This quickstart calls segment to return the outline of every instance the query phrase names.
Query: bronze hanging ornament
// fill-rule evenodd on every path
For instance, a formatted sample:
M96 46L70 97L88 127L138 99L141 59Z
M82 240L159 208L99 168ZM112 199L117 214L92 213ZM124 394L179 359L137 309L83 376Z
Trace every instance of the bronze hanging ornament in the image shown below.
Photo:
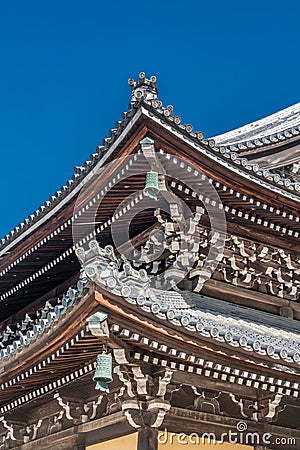
M157 195L159 191L158 182L158 172L153 171L149 171L146 175L146 184L144 190L144 194L149 197L153 199L157 200Z
M96 357L96 369L94 374L93 379L96 383L95 389L101 390L109 393L108 383L113 382L112 373L112 356L104 351Z

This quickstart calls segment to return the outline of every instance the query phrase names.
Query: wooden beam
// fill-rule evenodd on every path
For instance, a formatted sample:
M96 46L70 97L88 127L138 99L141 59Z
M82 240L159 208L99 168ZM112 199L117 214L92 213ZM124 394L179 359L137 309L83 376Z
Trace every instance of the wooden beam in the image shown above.
M209 413L186 409L182 408L172 407L166 415L159 432L159 441L163 440L165 431L177 433L187 433L185 434L197 433L199 437L204 433L213 433L218 439L223 433L236 432L237 430L237 424L241 419L233 417L229 417L224 415L209 414ZM284 427L262 422L257 422L247 419L245 421L248 427L246 432L253 433L258 433L261 435L268 433L275 437L295 438L295 442L294 449L299 448L300 436L300 430L293 428ZM272 446L271 448L278 448L282 449L283 447ZM224 436L224 440L227 441L229 437ZM289 448L289 445L283 448Z
M279 315L280 315L280 307L289 307L293 309L294 315L294 319L300 320L300 306L296 301L284 299L249 289L244 288L210 278L204 285L204 286L200 294L205 295L237 304Z
M183 371L177 371L173 373L172 382L175 384L181 384L187 386L196 386L201 387L212 390L218 392L229 393L233 393L241 396L255 399L257 395L257 389L248 386L242 385L235 383L231 383L217 379L207 377L194 373L187 373Z
M149 237L150 233L155 230L159 230L163 228L161 226L159 223L155 223L134 237L129 241L125 242L120 246L118 248L118 252L121 254L125 254L126 256L126 252L129 246L133 246L133 247L137 248L146 242Z
M46 450L50 448L53 450L85 450L85 435L78 432L78 427L74 427L51 435L43 437L44 438L34 440L28 443L22 445L17 448L23 450Z

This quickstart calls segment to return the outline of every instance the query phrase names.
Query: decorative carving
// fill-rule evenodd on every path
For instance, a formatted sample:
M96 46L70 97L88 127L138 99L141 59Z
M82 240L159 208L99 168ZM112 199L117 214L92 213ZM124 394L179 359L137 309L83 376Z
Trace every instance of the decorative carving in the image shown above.
M170 122L173 123L181 129L188 133L189 135L202 141L204 136L202 132L193 132L193 126L190 124L181 124L181 116L174 116L174 109L172 105L168 105L167 107L163 107L162 103L158 97L158 92L156 84L156 76L152 76L148 80L144 72L140 72L138 81L134 81L131 77L128 81L128 85L129 84L132 90L132 97L130 106L134 105L138 102L143 101L150 106ZM211 138L206 144L214 145L214 142Z
M192 408L198 411L208 412L209 413L214 414L218 414L218 415L222 414L220 409L220 405L217 399L218 399L220 393L202 390L203 391L198 391L198 388L195 386L191 387L195 395L194 404Z
M156 76L151 76L150 79L147 79L144 72L140 72L138 81L134 81L131 77L128 81L129 86L131 87L132 93L131 103L134 103L142 99L149 100L158 100L158 91L156 83Z
M227 240L227 244L224 256L222 260L222 264L217 268L217 272L222 279L229 283L240 286L258 290L275 296L295 300L299 297L300 279L300 263L299 259L292 259L291 255L287 253L283 250L262 245L258 245L252 242L248 242L235 236L229 236Z
M260 421L272 422L277 420L278 418L278 414L286 407L280 403L284 397L280 394L276 394L271 398L267 397L259 400L258 405L259 403L259 409L257 413L257 420Z
M59 413L49 417L49 421L48 425L47 432L48 435L53 434L62 430L63 426L62 421L65 411L63 408Z
M59 415L62 419L64 415L65 416L67 420L71 421L73 425L81 423L79 422L81 422L79 414L80 410L78 403L70 402L71 401L64 402L62 398L61 398L59 394L55 394L53 397L57 399L58 403L62 408L62 409ZM72 408L72 415L71 412L71 406Z
M8 325L4 331L0 336L0 363L5 361L20 352L26 347L35 342L38 337L49 331L51 327L61 319L79 301L87 293L90 282L86 277L86 276L82 271L80 279L75 287L69 289L61 298L55 299L55 304L47 301L44 306L36 311L34 316L30 317L27 313L24 319L20 322L13 325Z
M58 428L61 426L60 423L63 417L65 416L67 420L71 421L73 425L78 425L82 423L85 423L95 418L97 414L97 410L104 400L104 396L100 395L96 400L85 403L77 402L79 401L64 401L58 392L54 396L54 397L62 408L58 415L53 416L49 424L49 431L50 435L53 431L58 431L57 427Z
M125 393L125 389L126 390L124 386L121 386L119 390L115 392L111 392L106 395L107 401L106 410L106 414L108 415L122 410L122 400L120 400L124 397Z
M142 308L170 321L175 324L225 342L234 346L239 346L246 350L251 351L274 358L300 363L300 342L299 337L295 332L285 331L279 335L275 326L262 325L255 320L250 323L246 320L230 317L226 311L220 314L215 314L213 310L208 312L209 307L201 309L201 302L196 302L191 291L181 291L174 284L172 290L168 291L151 287L151 269L148 276L145 269L136 270L125 258L117 259L111 246L102 249L96 241L91 241L87 252L82 248L76 249L90 277L116 294L121 296L131 303L136 303ZM237 284L240 273L243 280L250 280L254 275L258 284L263 278L262 264L266 261L270 269L268 273L274 272L273 261L276 256L280 261L285 260L287 267L294 267L295 271L299 272L299 284L300 282L300 270L286 253L282 251L271 250L265 246L247 245L233 235L229 240L232 246L231 251L240 252L239 260L225 249L225 254L222 261L230 260L234 270L235 278L231 281ZM169 252L170 258L174 256L172 275L170 282L175 279L181 270L185 271L191 262L184 252L178 251L183 254L176 260L177 247L172 247L177 240L177 233L181 233L175 223L165 221L157 210L156 215L164 225L165 233L164 249ZM198 277L198 287L203 271L201 264L205 257L207 248L213 243L218 246L218 235L212 235L206 230L201 230L203 239L196 246L200 253L197 267L190 272L190 277ZM190 220L186 226L187 231L194 226L193 220L198 221L199 217ZM192 245L192 239L182 233L185 242L190 242L186 245ZM254 269L250 267L247 273L242 269L249 263L254 264ZM163 286L166 280L158 274L154 277L159 283L163 280ZM222 272L225 277L229 276L228 268L223 266ZM181 212L175 206L172 213L174 217ZM283 276L283 269L275 271L277 275ZM147 255L147 246L149 240L141 254ZM268 258L272 258L272 263L268 262Z
M98 395L100 396L96 400L88 402L83 405L83 412L81 415L81 419L82 423L85 423L92 420L96 418L98 409L101 404L102 404L104 397L103 395Z
M0 425L3 430L2 435L0 435L0 439L2 439L2 443L0 440L0 449L4 450L15 447L20 445L24 442L25 426L23 422L17 421L7 420L3 415L0 419Z
M76 249L76 253L82 264L88 277L113 293L125 297L131 297L136 298L140 296L148 296L149 280L147 273L144 269L138 270L134 269L129 261L125 258L117 259L114 253L112 246L106 246L103 250L99 245L97 241L93 240L89 242L89 250L85 251L81 246Z
M166 413L171 407L170 402L165 397L169 395L168 388L172 378L173 372L167 368L157 375L148 373L145 368L129 362L124 349L119 349L115 351L115 359L123 364L116 367L115 372L124 386L124 391L119 395L122 396L122 409L128 421L133 428L149 427L156 428L162 424Z
M237 397L233 394L229 394L234 403L238 405L240 410L241 415L246 418L253 420L257 422L272 422L277 420L279 412L281 412L284 408L284 406L281 406L282 395L276 393L271 397L269 396L258 400L246 399L239 397Z
M205 261L209 271L208 251L213 245L214 251L212 257L220 262L213 277L218 277L231 284L252 289L256 289L269 294L289 299L297 299L299 295L300 281L300 259L292 259L291 255L282 250L261 245L246 241L233 235L227 237L224 254L218 251L219 233L211 234L210 230L199 226L199 222L203 211L200 207L193 216L186 221L183 229L179 229L177 222L180 216L179 206L175 203L170 205L171 221L162 218L159 208L155 213L158 222L162 228L161 232L151 233L145 244L141 246L139 261L133 254L135 261L131 264L124 257L120 259L116 258L112 246L107 246L103 250L96 241L90 241L89 247L86 251L81 247L76 250L77 255L83 264L89 278L115 293L127 297L148 296L152 275L158 275L163 269L159 260L152 261L154 256L164 253L167 267L172 265L173 275L190 272L189 277L197 279L195 291L200 291L203 281L203 262ZM13 330L7 330L6 336L10 336ZM162 286L163 277L158 286ZM193 233L197 226L197 234ZM194 263L198 264L193 268Z
M277 174L282 178L289 180L293 183L300 183L300 163L299 161L294 163L278 167L269 171L272 173Z
M43 423L43 420L41 419L36 423L30 424L30 425L26 427L26 434L24 437L24 443L26 443L37 438L38 432L41 427Z
M161 399L155 399L147 401L140 401L134 399L130 400L126 400L122 402L122 409L130 425L134 428L139 428L147 426L152 428L156 428L160 427L163 422L166 413L171 407L170 403L165 400Z
M173 371L166 369L163 373L163 375L155 378L156 383L154 383L153 390L153 395L157 397L164 398L165 398L167 393L171 392L167 390L170 386L171 380L173 375ZM173 393L177 387L173 385L172 385L174 388Z

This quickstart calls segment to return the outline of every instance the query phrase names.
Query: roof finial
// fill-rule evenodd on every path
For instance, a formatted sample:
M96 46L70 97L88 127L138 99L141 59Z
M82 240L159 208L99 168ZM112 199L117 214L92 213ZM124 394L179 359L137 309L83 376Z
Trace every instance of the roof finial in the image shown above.
M133 103L143 98L146 100L152 100L158 98L158 91L156 83L156 76L152 76L148 80L144 72L140 72L138 81L134 81L131 77L128 82L132 90L132 97L131 102Z

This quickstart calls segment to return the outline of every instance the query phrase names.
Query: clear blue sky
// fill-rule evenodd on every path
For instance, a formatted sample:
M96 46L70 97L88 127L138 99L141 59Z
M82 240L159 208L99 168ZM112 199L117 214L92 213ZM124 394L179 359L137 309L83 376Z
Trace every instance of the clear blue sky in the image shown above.
M208 137L228 130L274 112L299 101L300 45L299 19L300 7L298 1L201 1L153 0L149 1L53 0L1 0L0 5L0 47L1 51L0 90L0 132L1 166L0 188L1 206L0 236L5 234L38 207L72 175L73 166L81 164L95 148L127 107L130 97L127 78L137 76L142 69L148 75L157 74L160 97L165 104L173 104L177 115L181 115L185 123L191 123Z

